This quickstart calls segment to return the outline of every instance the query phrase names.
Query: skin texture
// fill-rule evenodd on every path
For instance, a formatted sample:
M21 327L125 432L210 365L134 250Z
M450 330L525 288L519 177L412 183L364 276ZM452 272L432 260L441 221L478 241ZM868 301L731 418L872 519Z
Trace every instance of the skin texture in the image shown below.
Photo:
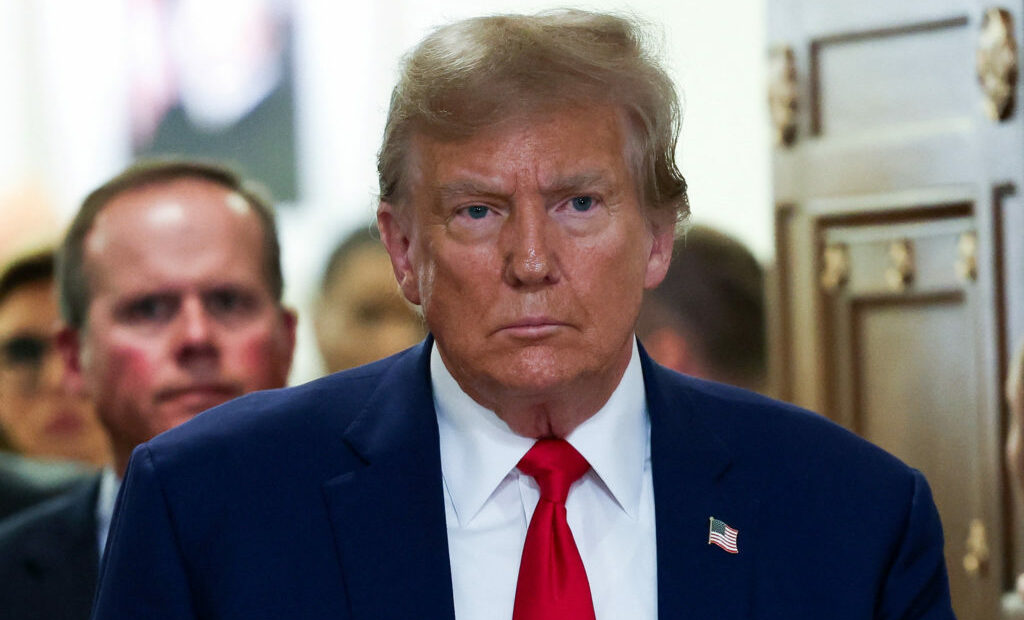
M85 260L91 295L85 328L79 332L64 330L59 341L74 384L92 397L113 441L116 467L123 473L133 446L188 420L204 410L251 391L285 385L295 343L295 315L274 300L263 273L260 223L246 203L225 188L207 180L184 178L147 185L118 194L105 206L85 239Z
M54 348L43 355L41 367L10 363L0 359L0 426L13 448L23 455L34 458L71 460L98 467L110 462L110 445L93 408L88 400L67 390L63 381L63 366ZM11 338L34 337L52 343L59 323L53 282L48 279L23 285L13 290L0 304L0 343L7 343Z
M530 437L565 436L607 402L627 366L643 290L660 284L670 261L673 236L672 221L657 223L640 204L637 186L627 156L625 121L615 107L595 106L562 109L534 117L509 119L466 139L445 141L418 134L411 143L408 204L381 203L377 220L402 290L410 302L420 305L446 366L459 384L476 402L495 411L516 433Z
M374 243L355 248L337 270L331 281L316 302L315 328L318 346L328 372L334 372L368 363L400 351L419 342L425 336L422 320L396 287L388 254L381 245Z

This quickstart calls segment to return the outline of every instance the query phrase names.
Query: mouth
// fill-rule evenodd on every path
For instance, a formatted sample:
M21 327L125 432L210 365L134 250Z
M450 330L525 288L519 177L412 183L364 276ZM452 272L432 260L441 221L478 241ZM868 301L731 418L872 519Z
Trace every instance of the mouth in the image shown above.
M536 339L548 337L568 327L568 324L552 318L543 316L536 317L527 317L520 319L514 321L501 327L498 332L515 338L528 339Z
M46 425L44 429L47 435L56 436L74 435L81 432L85 424L81 416L75 413L68 411L61 411L56 415Z
M174 404L197 413L216 406L241 395L242 391L237 386L229 384L198 384L168 389L160 392L157 399L159 403Z

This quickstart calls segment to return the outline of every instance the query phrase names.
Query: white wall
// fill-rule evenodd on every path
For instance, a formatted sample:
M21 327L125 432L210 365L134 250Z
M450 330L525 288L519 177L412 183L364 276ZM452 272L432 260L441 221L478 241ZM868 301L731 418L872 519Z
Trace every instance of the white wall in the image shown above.
M334 0L294 0L297 41L297 97L299 108L300 200L280 211L289 301L303 310L315 287L324 257L339 236L373 215L376 153L399 57L433 26L461 17L495 12L532 11L564 4L526 0L472 0L341 2ZM87 191L128 162L130 152L126 101L125 0L0 0L0 82L10 94L0 98L0 193L29 179L49 189L59 213L69 216ZM769 140L764 74L765 24L763 0L622 0L582 3L578 7L629 12L655 25L664 34L666 62L686 101L679 163L689 182L694 220L719 226L747 242L759 257L769 259L772 251L769 173ZM301 321L300 351L292 378L301 381L320 372L307 321Z

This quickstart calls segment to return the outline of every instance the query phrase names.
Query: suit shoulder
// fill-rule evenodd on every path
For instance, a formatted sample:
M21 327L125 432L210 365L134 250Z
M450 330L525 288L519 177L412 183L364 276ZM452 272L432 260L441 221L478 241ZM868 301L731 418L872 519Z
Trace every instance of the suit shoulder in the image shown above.
M95 508L99 486L99 476L92 476L62 494L8 517L0 522L0 567L19 556L18 550L34 548L36 546L49 547L58 545L62 537L74 532L95 533Z
M209 410L137 447L132 462L144 451L154 473L167 472L157 478L186 494L189 486L227 484L234 480L258 477L285 479L329 467L357 458L346 439L358 419L374 416L369 409L385 394L403 393L418 375L422 381L423 344L375 363L334 374L294 387L252 393Z
M333 374L296 386L250 393L204 412L188 422L156 437L147 444L157 451L170 446L191 444L205 446L221 441L232 441L241 436L255 440L262 436L278 442L313 439L324 434L340 434L363 409L391 368L394 358L389 358L369 365Z
M830 468L836 472L865 473L865 469L883 471L897 477L905 484L911 484L912 469L890 453L822 415L791 404L731 386L672 373L668 380L672 388L685 396L695 417L712 432L718 436L734 451L779 469L789 463L794 468L807 467Z

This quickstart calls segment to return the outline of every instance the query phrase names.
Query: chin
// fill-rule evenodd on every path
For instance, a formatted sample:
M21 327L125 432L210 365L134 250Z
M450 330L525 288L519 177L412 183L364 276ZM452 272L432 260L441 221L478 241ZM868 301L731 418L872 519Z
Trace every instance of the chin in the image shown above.
M586 374L586 369L579 367L580 356L571 352L561 355L551 351L539 351L532 348L514 355L512 359L496 368L493 376L496 382L505 388L524 393L537 392L545 392L561 388L573 380Z

